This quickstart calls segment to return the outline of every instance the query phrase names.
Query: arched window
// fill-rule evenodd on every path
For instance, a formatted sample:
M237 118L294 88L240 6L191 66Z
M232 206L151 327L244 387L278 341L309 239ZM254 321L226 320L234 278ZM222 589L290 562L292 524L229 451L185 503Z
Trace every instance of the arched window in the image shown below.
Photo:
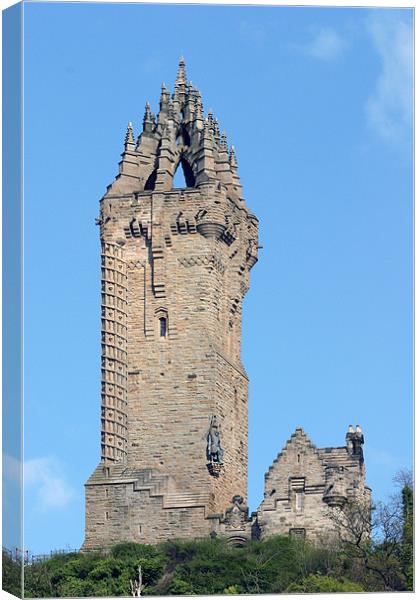
M166 338L167 336L167 319L165 316L161 316L160 318L159 316L159 334L161 338Z
M168 338L169 333L169 329L168 312L166 308L161 307L155 311L157 337L161 340Z

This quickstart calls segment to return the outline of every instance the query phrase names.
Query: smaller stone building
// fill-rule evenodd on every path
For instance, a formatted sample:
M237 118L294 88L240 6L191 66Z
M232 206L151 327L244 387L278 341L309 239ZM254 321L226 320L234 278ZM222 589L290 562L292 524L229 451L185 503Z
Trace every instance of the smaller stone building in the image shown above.
M298 535L318 540L329 536L333 533L334 525L330 518L331 508L342 506L348 501L370 502L371 490L365 484L365 468L363 454L364 437L361 428L350 426L346 435L346 445L341 447L316 448L302 428L298 427L272 464L265 476L264 498L257 512L258 529L261 537L273 535Z

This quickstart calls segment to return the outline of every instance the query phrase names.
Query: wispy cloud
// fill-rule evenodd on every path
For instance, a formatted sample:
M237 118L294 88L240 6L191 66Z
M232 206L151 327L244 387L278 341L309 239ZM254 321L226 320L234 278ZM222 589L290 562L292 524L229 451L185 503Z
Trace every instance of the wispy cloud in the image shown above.
M369 123L374 130L385 140L392 142L400 140L403 135L411 130L413 103L413 32L411 23L399 16L393 11L383 11L373 15L367 20L367 30L373 45L381 60L381 71L376 83L375 89L366 104L366 111Z
M37 500L37 508L43 511L55 508L61 508L67 505L73 498L75 494L73 489L67 482L64 477L62 468L58 462L54 459L49 457L26 460L24 467L24 479L25 487L33 488L36 494Z
M304 45L302 48L306 54L316 59L329 62L337 59L342 53L346 46L346 41L339 35L337 31L332 28L323 28L318 31L313 39L309 43Z

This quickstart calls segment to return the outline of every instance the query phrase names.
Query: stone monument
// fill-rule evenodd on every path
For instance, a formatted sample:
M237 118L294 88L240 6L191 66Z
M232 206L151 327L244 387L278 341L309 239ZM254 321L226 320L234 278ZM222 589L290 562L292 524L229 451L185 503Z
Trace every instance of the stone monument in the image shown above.
M86 484L86 535L83 549L106 547L123 539L152 544L172 537L207 537L236 496L247 502L248 379L240 357L242 301L249 287L249 272L257 261L258 221L244 203L235 152L210 110L205 117L201 93L186 77L185 62L181 59L172 95L163 83L156 115L152 113L150 103L146 103L142 131L136 140L132 124L128 124L119 172L101 200L99 217L102 270L102 366L101 461ZM176 170L181 169L186 180L183 188L173 187Z

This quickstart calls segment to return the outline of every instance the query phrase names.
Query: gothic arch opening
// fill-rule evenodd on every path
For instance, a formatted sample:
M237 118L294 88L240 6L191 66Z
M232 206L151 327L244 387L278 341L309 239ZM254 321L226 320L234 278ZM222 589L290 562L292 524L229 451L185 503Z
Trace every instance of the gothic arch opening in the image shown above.
M155 169L151 174L147 180L145 186L144 190L154 190L155 188L156 181L157 175L157 170Z
M186 159L182 157L179 162L174 174L172 184L172 188L190 188L195 187L195 179L192 168Z

